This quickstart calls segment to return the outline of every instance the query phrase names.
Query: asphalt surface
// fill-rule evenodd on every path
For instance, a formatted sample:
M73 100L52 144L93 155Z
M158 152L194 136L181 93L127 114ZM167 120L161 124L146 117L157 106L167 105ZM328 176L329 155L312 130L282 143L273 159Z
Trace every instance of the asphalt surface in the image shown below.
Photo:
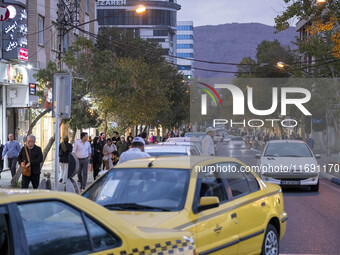
M285 210L288 214L287 229L286 233L280 244L280 254L329 254L340 255L340 187L321 179L319 192L311 192L308 187L283 188L283 192L284 196ZM248 165L252 165L256 164L255 156L258 152L247 149L241 150L228 149L226 146L218 144L217 147L217 155L234 157Z

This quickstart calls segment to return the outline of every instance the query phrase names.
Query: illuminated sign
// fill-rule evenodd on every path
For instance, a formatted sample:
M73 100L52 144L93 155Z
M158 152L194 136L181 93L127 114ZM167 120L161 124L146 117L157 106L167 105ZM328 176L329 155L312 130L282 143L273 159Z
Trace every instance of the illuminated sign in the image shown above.
M2 22L3 33L2 35L3 55L3 59L9 59L7 60L18 59L28 61L28 53L26 49L27 47L27 36L28 32L27 25L27 14L26 10L25 5L18 3L19 4L11 5L7 6L7 8L2 8L8 10L8 17L6 21ZM1 17L1 7L0 9L0 19Z
M8 64L7 67L6 75L7 77L7 81L10 83L18 83L18 84L22 83L23 77L23 73L20 72L17 67L13 67L12 65Z
M37 84L31 83L29 85L29 95L36 95L36 90L37 92L36 87L37 89Z
M0 21L4 21L8 19L10 16L10 12L6 7L2 6L0 6Z
M19 51L19 59L22 60L28 61L28 50L23 48L20 48Z
M97 5L100 6L111 6L109 5L113 6L122 5L126 5L126 0L102 0L98 1Z

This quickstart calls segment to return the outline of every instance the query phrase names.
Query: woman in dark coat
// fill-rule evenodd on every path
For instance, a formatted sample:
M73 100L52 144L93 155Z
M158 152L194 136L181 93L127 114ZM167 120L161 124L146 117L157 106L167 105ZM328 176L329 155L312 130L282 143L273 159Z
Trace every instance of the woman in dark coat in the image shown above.
M66 135L61 144L60 143L59 152L60 171L59 182L62 183L64 179L64 181L65 183L68 176L68 169L69 155L72 151L73 147L72 146L69 142L69 138Z
M94 181L100 170L102 161L102 151L103 149L101 145L99 137L95 137L93 141L93 175Z

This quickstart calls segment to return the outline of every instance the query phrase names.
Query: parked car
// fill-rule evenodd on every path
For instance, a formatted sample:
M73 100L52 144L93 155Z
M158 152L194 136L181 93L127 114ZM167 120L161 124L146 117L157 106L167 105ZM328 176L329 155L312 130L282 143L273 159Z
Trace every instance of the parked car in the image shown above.
M200 153L197 148L190 145L191 144L185 145L176 145L178 146L162 144L161 142L161 144L153 145L147 145L144 147L144 151L148 153L149 155L153 157L166 156L185 156L196 155L200 155Z
M63 192L33 191L25 190L0 190L0 254L23 255L47 255L94 254L98 255L105 254L159 254L159 252L169 252L166 254L196 254L190 232L161 229L137 227L119 217L103 207L75 194Z
M185 133L184 137L188 137L193 138L203 139L205 137L206 133L204 132L187 132L189 133Z
M280 187L274 184L266 184L254 173L240 170L246 167L240 161L230 158L193 157L170 157L139 159L123 163L113 169L96 181L84 191L83 196L109 209L127 221L132 222L141 227L157 227L189 231L193 233L199 254L275 254L279 254L279 240L285 235L287 215L284 210L283 195ZM211 171L218 169L232 169L232 171Z
M200 155L202 154L201 151L197 145L197 144L194 143L190 141L191 142L170 142L158 143L158 145L167 146L190 146L191 154L189 155ZM200 144L200 149L201 147L201 142Z
M273 140L268 142L267 143L262 154L257 154L256 157L261 170L261 176L264 181L277 184L283 186L310 186L312 191L319 191L319 166L316 159L321 157L317 153L315 156L310 148L305 142L296 140Z
M179 143L177 144L184 142L184 143L189 142L194 145L199 149L200 153L202 153L202 142L203 138L201 139L193 137L175 137L173 138L168 138L166 142L169 143Z

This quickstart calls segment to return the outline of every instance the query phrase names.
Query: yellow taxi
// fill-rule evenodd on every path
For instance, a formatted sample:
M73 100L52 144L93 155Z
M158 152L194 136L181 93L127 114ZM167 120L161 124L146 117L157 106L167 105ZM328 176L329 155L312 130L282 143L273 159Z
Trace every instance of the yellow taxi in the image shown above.
M109 171L85 190L82 195L87 198L111 210L117 215L130 222L142 227L157 227L189 231L193 233L196 246L199 254L221 254L225 255L240 254L279 254L279 240L285 235L287 215L284 210L284 203L281 188L274 184L266 184L254 173L247 171L246 166L236 159L215 157L209 158L190 156L192 157L167 157L139 159L126 162L117 166Z
M108 255L149 254L182 254L191 255L196 254L192 241L191 233L187 232L164 229L160 229L137 227L127 222L113 214L108 210L78 195L60 192L17 190L0 190L0 255L47 255L88 254Z

